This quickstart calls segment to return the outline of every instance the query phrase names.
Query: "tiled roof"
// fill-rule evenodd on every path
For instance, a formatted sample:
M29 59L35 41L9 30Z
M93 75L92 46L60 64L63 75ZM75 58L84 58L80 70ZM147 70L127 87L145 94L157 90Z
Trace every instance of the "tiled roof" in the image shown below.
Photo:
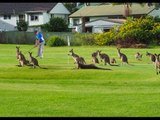
M107 16L116 15L120 15L120 16L124 14L124 5L120 4L122 5L107 5L91 6L85 6L80 9L69 16L70 17L80 17L84 16L88 17L95 16ZM135 15L142 14L146 14L153 10L154 8L154 6L150 6L150 7L146 5L142 6L141 5L137 3L138 4L134 3L136 4L132 4L131 8L132 12L131 14L133 15L137 14Z
M22 13L26 11L49 11L58 3L0 3L0 14L11 14L18 13Z

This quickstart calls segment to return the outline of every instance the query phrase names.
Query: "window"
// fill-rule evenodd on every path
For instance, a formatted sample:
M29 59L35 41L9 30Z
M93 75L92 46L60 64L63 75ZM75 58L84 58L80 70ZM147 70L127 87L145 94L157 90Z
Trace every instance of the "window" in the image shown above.
M4 15L4 20L11 19L11 15Z
M25 18L25 16L23 15L19 15L19 21L26 19Z
M31 15L31 21L38 21L38 15Z
M75 26L79 24L79 19L73 19L73 26Z

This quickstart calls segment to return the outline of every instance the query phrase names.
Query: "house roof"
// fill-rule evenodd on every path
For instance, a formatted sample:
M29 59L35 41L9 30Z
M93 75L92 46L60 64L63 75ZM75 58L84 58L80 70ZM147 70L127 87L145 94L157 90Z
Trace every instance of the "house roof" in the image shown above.
M15 30L15 26L6 22L5 22L1 20L0 21L0 31L7 31L5 30L10 31L11 31Z
M14 14L20 13L24 13L26 11L49 11L58 3L0 3L0 14L12 14L16 13Z
M115 25L119 25L121 24L113 21L104 20L98 19L100 20L90 21L92 22L88 22L84 25L87 27L93 27L91 26L98 27L113 27Z
M114 5L110 4L109 5L105 5L93 6L85 6L80 9L69 16L70 17L82 17L86 16L84 17L99 16L111 16L118 15L122 16L124 13L124 5L122 4L118 5ZM146 5L142 6L139 4L133 3L135 4L132 4L131 8L132 12L131 15L140 14L146 14L153 10L154 8L154 6L150 6L150 7Z

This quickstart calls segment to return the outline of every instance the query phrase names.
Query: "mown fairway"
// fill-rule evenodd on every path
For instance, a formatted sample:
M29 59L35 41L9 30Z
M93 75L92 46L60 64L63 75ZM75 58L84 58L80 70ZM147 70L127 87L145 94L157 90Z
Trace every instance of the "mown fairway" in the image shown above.
M93 116L97 117L132 116L160 116L160 75L156 75L154 65L150 63L149 57L145 56L146 51L153 53L160 53L160 49L159 47L152 49L121 49L121 51L127 55L130 63L135 66L124 65L119 67L109 66L104 66L102 62L99 66L113 69L112 71L98 70L80 70L74 69L75 65L71 57L67 55L69 50L73 48L76 53L84 57L87 63L91 63L91 53L97 50L102 50L102 53L107 53L111 57L115 57L118 63L120 63L117 53L116 47L98 47L94 46L78 47L45 47L43 60L38 58L40 66L49 68L47 69L42 69L38 68L34 69L27 66L23 67L17 67L18 62L16 58L16 45L10 45L0 44L0 104L0 116L51 116L55 117L59 116L62 117ZM27 50L33 47L33 45L20 45L22 53L28 58ZM143 53L142 61L135 60L134 55L137 52ZM34 56L36 56L37 48L32 50Z

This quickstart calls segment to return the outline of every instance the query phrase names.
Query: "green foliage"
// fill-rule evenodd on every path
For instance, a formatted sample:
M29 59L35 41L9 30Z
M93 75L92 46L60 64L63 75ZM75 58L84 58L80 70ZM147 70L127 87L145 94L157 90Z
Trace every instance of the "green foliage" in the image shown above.
M118 44L127 44L128 47L132 45L133 44L148 44L152 43L156 41L158 44L157 40L158 42L160 28L159 27L159 23L156 23L153 17L149 16L147 16L143 18L130 18L128 17L126 22L120 26L119 26L113 28L108 32L106 33L102 33L98 35L95 37L97 46L98 45L103 45ZM118 31L117 28L117 27L118 27Z
M86 45L95 45L95 34L85 33L81 34L83 33L75 33L73 37L74 38L71 42L71 44L75 46Z
M55 32L67 32L68 30L68 25L66 21L62 18L58 17L53 17L55 18L51 18L49 22L43 25L42 28L44 31Z
M28 23L23 20L22 20L18 22L17 23L17 27L18 31L27 31L28 27Z
M77 10L78 10L76 7L76 3L64 3L65 7L71 12L69 13L73 13Z
M64 40L57 36L50 36L47 41L47 45L51 47L56 46L64 46L65 44Z
M101 46L102 45L109 45L113 44L114 36L115 36L113 32L110 31L110 32L101 33L96 36L95 37L95 42L96 44Z

